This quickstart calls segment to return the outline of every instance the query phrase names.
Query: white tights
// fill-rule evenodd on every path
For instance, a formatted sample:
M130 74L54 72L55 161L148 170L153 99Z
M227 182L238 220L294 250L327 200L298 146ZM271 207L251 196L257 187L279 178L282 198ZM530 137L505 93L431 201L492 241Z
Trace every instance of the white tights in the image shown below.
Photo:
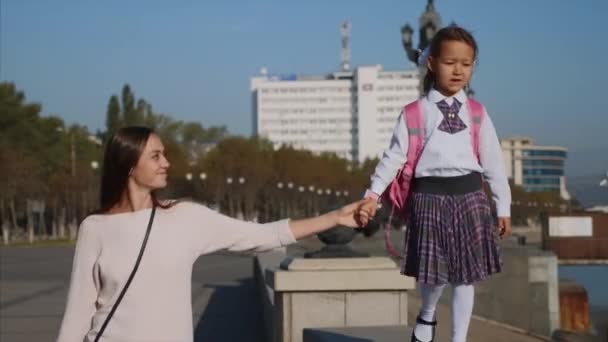
M465 342L472 313L474 298L474 289L473 285L453 285L452 314L452 338L451 342ZM424 320L430 322L435 321L435 311L437 303L446 285L430 285L418 283L418 285L422 299L422 304L419 317ZM417 324L415 327L415 334L418 339L425 342L431 341L432 335L432 326Z

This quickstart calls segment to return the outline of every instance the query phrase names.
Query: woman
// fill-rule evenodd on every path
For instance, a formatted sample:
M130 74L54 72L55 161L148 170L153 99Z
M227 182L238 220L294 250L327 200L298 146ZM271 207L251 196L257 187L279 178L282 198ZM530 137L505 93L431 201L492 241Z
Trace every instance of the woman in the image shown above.
M220 250L239 251L262 251L291 244L297 240L339 225L357 227L361 221L354 216L360 201L317 217L300 220L285 220L264 224L245 222L227 217L196 203L185 201L159 201L154 191L166 187L169 163L163 153L164 149L160 138L146 127L128 127L119 130L109 141L105 151L101 188L101 210L96 214L86 217L79 227L67 304L58 339L59 342L94 341L101 330L103 341L193 341L191 297L191 281L192 265L199 256ZM145 251L133 279L129 280L145 240ZM128 288L123 298L120 294L126 283ZM121 304L110 314L117 300ZM105 323L109 315L112 319Z

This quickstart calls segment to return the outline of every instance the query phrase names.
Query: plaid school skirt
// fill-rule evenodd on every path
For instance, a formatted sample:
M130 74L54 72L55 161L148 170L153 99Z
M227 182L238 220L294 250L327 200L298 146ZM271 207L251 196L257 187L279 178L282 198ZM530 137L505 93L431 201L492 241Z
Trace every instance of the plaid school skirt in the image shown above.
M469 175L456 177L427 177L415 179L409 200L406 224L407 228L403 249L403 257L401 265L401 273L416 278L418 282L435 285L450 283L455 284L469 284L486 279L492 274L500 272L502 264L498 245L499 237L489 204L488 198L482 188L481 177L477 172Z

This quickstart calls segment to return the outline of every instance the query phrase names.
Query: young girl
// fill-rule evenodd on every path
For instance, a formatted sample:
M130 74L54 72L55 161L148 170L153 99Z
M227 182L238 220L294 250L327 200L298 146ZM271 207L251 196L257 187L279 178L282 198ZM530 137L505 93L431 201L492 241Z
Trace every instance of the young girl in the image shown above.
M477 45L471 34L460 27L451 26L439 30L431 42L425 61L427 72L424 82L424 96L419 100L424 126L423 149L416 165L406 212L407 230L404 245L401 273L416 278L422 299L422 304L411 341L433 341L435 333L435 307L446 284L453 285L452 318L452 342L465 342L474 302L474 283L485 279L501 270L501 261L497 244L498 238L510 232L510 190L505 172L500 145L492 121L485 114L479 128L479 151L475 151L471 139L471 123L465 88L468 84L478 55ZM360 207L362 218L368 211L373 216L376 210L378 197L385 191L405 162L408 149L408 131L405 122L405 113L401 113L390 144L376 168L370 188L366 193L367 201ZM482 186L482 175L489 184L498 213L498 232L491 213L489 203Z
M337 225L358 226L354 215L362 200L318 217L299 220L284 220L263 224L245 222L227 217L196 203L184 201L164 202L157 199L154 193L167 185L167 171L169 167L160 138L146 127L125 127L114 133L106 147L102 175L100 212L87 217L80 226L74 257L68 300L57 342L128 341L192 341L191 283L192 265L200 255L212 253L219 250L242 251L249 250L262 251L294 243L298 239L323 231Z

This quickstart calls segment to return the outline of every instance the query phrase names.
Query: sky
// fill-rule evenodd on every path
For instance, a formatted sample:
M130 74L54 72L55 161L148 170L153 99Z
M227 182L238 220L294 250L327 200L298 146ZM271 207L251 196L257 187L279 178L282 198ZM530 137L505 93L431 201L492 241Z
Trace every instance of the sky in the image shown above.
M251 100L248 81L265 66L271 74L323 74L337 70L340 64L340 22L351 21L351 65L382 64L385 70L399 70L412 68L401 46L400 27L408 21L416 30L419 17L426 5L426 0L311 0L305 1L273 0L246 1L228 0L119 1L113 0L0 0L0 80L13 82L25 92L28 100L41 103L45 114L59 115L68 123L86 124L91 130L104 128L106 105L111 94L119 94L123 84L129 83L137 98L142 97L152 104L155 111L169 114L175 119L201 122L204 126L226 125L231 133L249 135L252 129ZM532 136L539 144L565 146L570 152L568 171L580 177L600 175L608 169L608 107L603 105L607 78L608 28L603 22L608 16L608 0L539 0L434 0L445 26L453 21L472 31L480 47L480 58L473 80L476 97L486 105L500 136Z

